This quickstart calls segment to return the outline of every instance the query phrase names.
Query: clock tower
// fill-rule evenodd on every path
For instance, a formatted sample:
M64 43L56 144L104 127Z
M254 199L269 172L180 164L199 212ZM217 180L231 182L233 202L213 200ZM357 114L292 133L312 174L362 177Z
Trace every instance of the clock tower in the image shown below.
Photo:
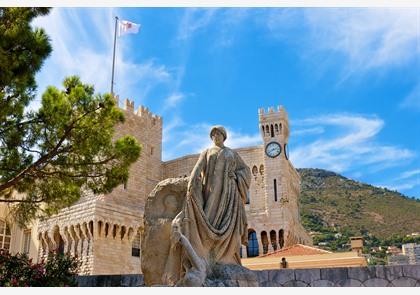
M259 109L259 127L263 141L263 150L264 154L263 158L264 166L265 195L266 210L270 210L270 208L280 207L285 201L286 203L288 199L285 188L287 180L287 175L285 175L285 170L288 160L288 152L287 147L289 132L288 116L284 108L280 106L276 109L270 107L266 113L263 109Z

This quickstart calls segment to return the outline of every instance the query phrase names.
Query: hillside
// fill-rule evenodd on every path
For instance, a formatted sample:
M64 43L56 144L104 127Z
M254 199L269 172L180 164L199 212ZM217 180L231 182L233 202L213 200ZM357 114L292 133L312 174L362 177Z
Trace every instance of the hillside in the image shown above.
M387 239L394 235L404 236L411 233L420 231L420 201L411 199L397 192L358 182L329 171L318 169L298 169L302 179L302 187L300 201L300 206L302 222L308 231L322 232L326 227L332 232L348 232L352 235L367 234L373 235L381 239Z

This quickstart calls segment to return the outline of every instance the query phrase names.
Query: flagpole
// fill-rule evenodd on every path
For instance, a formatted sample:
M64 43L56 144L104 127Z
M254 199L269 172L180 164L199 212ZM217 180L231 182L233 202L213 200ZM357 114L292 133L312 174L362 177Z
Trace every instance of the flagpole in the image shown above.
M113 90L114 82L114 78L115 60L116 42L117 29L118 21L118 16L116 16L115 19L115 26L114 37L113 54L112 70L111 85L111 94L113 97L114 93Z

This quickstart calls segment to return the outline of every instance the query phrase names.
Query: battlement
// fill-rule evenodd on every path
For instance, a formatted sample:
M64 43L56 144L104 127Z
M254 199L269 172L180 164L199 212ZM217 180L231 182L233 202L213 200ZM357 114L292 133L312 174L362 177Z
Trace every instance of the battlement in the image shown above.
M267 110L267 111L263 108L259 108L258 112L259 114L259 119L260 121L264 121L268 119L274 119L274 118L278 119L282 119L288 121L288 116L286 111L284 107L280 105L279 107L278 105L276 111L273 107L269 107Z
M130 112L142 118L145 118L151 120L152 122L162 124L162 117L152 113L148 108L141 105L138 108L136 112L135 109L134 101L126 98L124 101L124 106L121 108L125 110L125 111ZM118 106L119 100L119 96L116 96L115 99Z

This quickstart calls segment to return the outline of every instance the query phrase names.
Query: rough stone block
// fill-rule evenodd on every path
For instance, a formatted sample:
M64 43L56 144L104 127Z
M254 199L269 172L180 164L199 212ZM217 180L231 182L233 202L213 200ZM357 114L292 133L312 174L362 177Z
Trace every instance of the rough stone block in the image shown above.
M267 270L263 270L261 271L255 271L258 277L258 281L260 282L264 282L269 280L268 272Z
M313 281L310 286L313 287L333 287L334 285L334 283L330 281L326 280L315 280L317 281Z
M410 277L416 279L416 280L420 280L420 265L403 265L402 268L403 276L408 277Z
M356 279L343 279L345 280L341 280L337 282L336 282L334 286L341 287L358 287L362 286L362 282Z
M311 285L313 281L320 280L321 278L321 273L320 269L296 269L295 272L295 276L296 280L302 281L310 285Z
M391 283L387 280L378 278L372 278L374 279L369 279L363 282L363 286L368 287L386 287Z
M291 280L295 280L295 270L291 269L283 269L281 270L272 270L268 271L268 280L271 281L275 282L281 285L282 285L286 282Z
M406 277L402 277L392 280L390 286L401 287L412 287L416 286L417 281L415 279Z
M347 268L324 268L326 269L321 269L321 279L331 281L335 283L339 281L344 280L348 278L348 272Z
M289 281L282 285L285 287L309 287L310 285L305 282L297 280L293 280Z
M376 273L375 268L367 267L351 267L349 268L348 269L348 278L351 279L357 280L361 282L365 281L368 279L374 278L376 277Z
M403 276L402 267L403 266L376 266L376 277L379 278L385 279L389 281L391 281L402 276Z

